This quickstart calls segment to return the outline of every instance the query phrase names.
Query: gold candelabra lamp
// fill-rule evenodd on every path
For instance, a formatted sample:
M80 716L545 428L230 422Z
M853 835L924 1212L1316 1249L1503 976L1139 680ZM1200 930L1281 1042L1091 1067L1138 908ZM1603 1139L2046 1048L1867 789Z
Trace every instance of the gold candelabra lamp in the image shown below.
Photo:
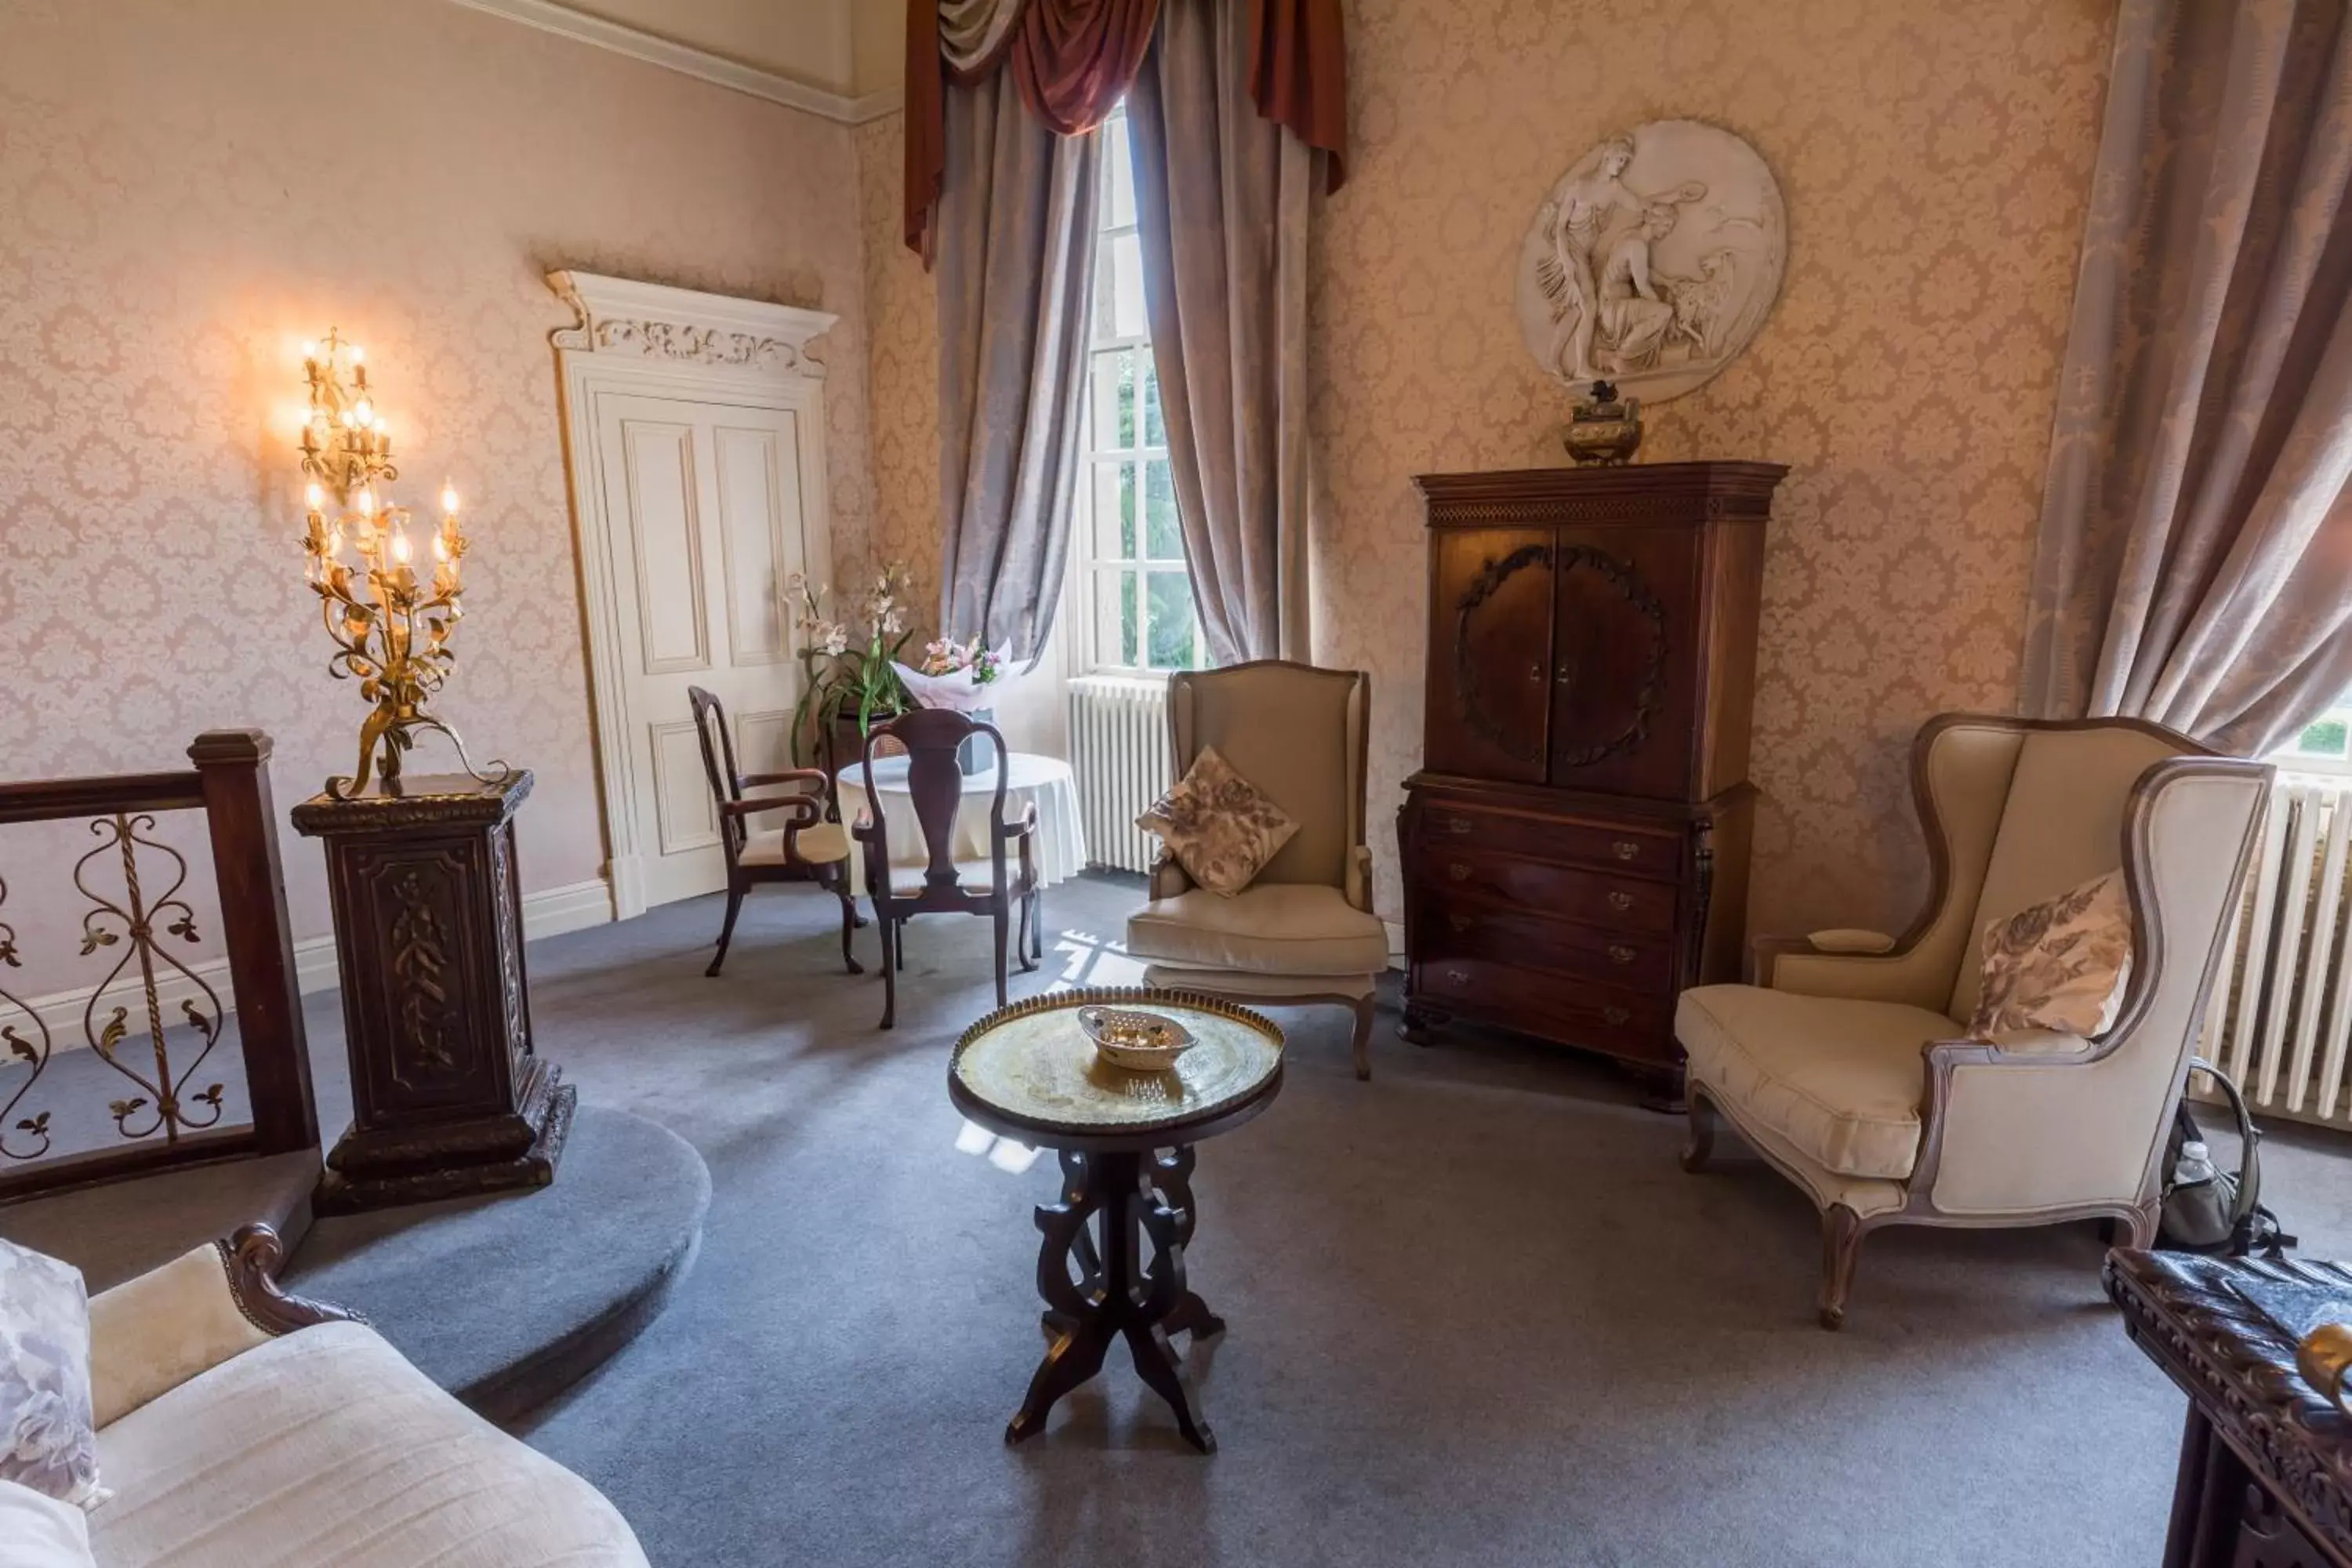
M329 779L328 795L344 800L365 791L373 772L387 793L399 794L402 757L423 731L448 738L468 775L488 783L513 776L501 763L476 770L455 730L425 710L455 660L447 641L461 614L461 565L469 543L458 527L457 493L445 486L439 523L420 542L411 533L411 512L391 502L388 487L398 478L386 424L369 387L363 351L331 331L325 342L303 345L309 408L299 442L305 483L307 579L320 601L324 626L338 647L329 663L336 678L359 679L362 696L375 705L361 730L359 763L353 777ZM429 557L430 576L418 575Z

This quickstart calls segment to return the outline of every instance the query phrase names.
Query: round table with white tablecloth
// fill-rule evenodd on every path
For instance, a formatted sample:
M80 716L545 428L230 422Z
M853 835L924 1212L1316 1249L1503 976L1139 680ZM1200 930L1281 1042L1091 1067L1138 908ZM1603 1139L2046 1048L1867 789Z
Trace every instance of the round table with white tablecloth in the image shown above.
M1011 752L1003 812L1007 820L1018 820L1026 806L1034 805L1037 819L1032 855L1040 887L1074 878L1087 864L1072 769L1067 762L1040 754ZM901 755L875 759L873 794L879 797L894 866L922 867L929 856L908 784L908 758ZM990 852L988 824L997 784L997 769L991 767L965 776L957 815L953 855L958 860L988 858ZM856 825L870 808L865 765L856 763L842 768L836 780L839 808L844 825ZM850 861L852 892L866 893L863 848L854 847ZM1017 856L1017 846L1008 846L1008 856Z

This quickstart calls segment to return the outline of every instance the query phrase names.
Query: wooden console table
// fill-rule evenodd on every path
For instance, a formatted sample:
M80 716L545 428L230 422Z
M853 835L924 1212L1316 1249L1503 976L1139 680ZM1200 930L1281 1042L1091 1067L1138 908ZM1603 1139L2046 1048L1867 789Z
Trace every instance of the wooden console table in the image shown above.
M2296 1369L2297 1342L2318 1321L2352 1321L2352 1268L2311 1260L2234 1261L2188 1255L2118 1249L2108 1256L2104 1279L2133 1339L2190 1397L2163 1563L2166 1568L2352 1568L2352 1419L2314 1390Z
M297 830L325 841L355 1118L331 1151L313 1204L319 1213L335 1214L550 1183L572 1115L575 1092L534 1048L530 1020L512 816L532 786L531 774L521 771L496 784L460 776L404 779L397 795L379 787L347 801L320 795L292 809Z

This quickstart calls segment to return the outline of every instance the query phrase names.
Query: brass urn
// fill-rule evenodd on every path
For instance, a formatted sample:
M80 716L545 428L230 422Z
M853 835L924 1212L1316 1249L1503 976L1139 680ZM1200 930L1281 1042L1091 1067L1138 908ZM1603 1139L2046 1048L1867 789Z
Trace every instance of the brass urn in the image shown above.
M1621 400L1613 384L1605 380L1594 380L1589 396L1575 405L1562 438L1568 454L1577 465L1617 466L1630 462L1643 439L1639 399L1628 397Z

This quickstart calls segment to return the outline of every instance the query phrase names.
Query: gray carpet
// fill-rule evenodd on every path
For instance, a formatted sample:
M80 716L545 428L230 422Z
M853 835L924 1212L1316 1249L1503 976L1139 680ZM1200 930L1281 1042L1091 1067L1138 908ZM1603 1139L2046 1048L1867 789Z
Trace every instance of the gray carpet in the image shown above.
M723 979L699 973L719 921L715 900L536 945L530 957L537 1035L592 1104L625 1107L672 1128L703 1154L713 1184L700 1258L661 1318L534 1427L530 1439L608 1491L659 1564L2148 1564L2158 1556L2183 1401L2126 1341L2095 1284L2102 1248L2087 1225L2026 1233L1897 1231L1871 1237L1844 1334L1812 1326L1817 1222L1801 1195L1752 1163L1695 1177L1675 1167L1680 1122L1638 1110L1631 1088L1596 1064L1499 1041L1416 1050L1381 1032L1370 1084L1350 1077L1344 1015L1294 1012L1286 1090L1265 1117L1202 1150L1192 1281L1232 1327L1192 1359L1222 1452L1194 1456L1116 1349L1101 1379L1064 1404L1045 1436L1008 1451L1000 1436L1040 1354L1031 1207L1053 1194L1051 1171L966 1137L943 1092L946 1046L989 1001L986 921L935 916L917 921L896 1032L879 1033L880 981L839 972L830 901L794 889L751 900ZM2331 1141L2282 1137L2269 1145L2272 1199L2319 1257L2352 1253L2352 1170ZM1135 886L1090 880L1053 890L1046 970L1019 985L1132 980L1114 941ZM324 1122L340 1130L338 1018L314 1005ZM462 1298L448 1311L490 1319L511 1303Z

